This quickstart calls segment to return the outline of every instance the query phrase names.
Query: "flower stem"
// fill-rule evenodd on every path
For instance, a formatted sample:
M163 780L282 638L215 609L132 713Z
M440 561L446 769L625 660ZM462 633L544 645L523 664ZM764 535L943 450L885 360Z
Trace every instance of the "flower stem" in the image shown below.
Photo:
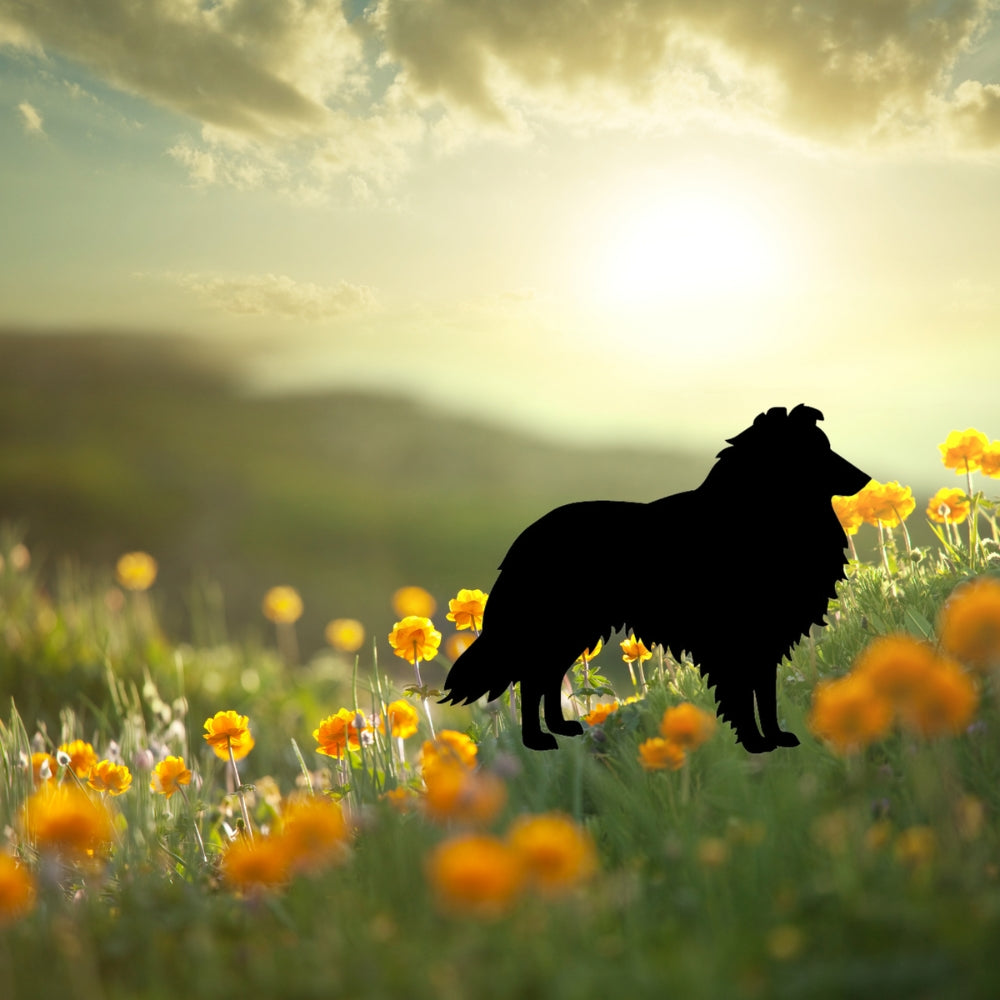
M205 864L208 861L204 843L198 824L197 819L193 811L186 791L183 785L178 784L177 787L181 792L190 816L202 859Z
M242 816L245 828L245 835L250 843L253 843L253 835L247 806L241 780L239 774L233 749L231 737L227 737L227 748L236 786L236 792L240 803Z

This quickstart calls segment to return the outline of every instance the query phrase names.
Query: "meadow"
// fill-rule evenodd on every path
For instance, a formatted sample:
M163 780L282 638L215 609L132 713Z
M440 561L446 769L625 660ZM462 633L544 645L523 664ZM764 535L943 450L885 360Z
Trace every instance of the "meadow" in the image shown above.
M474 641L490 580L438 597L418 586L393 594L395 619L328 623L325 653L301 657L302 604L291 587L269 592L262 606L266 640L179 641L163 627L156 561L142 551L85 574L64 571L54 585L38 576L31 552L12 528L0 540L0 690L10 693L0 726L0 996L12 1000L50 994L83 1000L248 994L285 997L570 998L606 996L995 998L1000 982L992 957L1000 927L1000 707L1000 551L995 494L1000 445L971 430L950 435L940 453L953 485L920 502L899 483L877 484L835 505L853 554L874 540L875 558L853 558L824 626L803 639L779 670L782 725L800 735L801 747L753 756L734 743L695 667L625 635L582 655L568 678L567 705L585 724L585 734L543 754L520 747L516 689L491 706L443 709L435 695L459 642ZM914 546L909 529L919 518L932 525L933 544ZM559 614L551 595L540 595L539 614ZM206 605L201 635L217 635Z

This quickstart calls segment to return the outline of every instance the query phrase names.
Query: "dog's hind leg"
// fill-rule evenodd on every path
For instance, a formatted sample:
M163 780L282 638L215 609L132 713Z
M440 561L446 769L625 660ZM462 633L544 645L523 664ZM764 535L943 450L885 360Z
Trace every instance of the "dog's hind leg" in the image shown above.
M523 677L520 684L521 694L521 723L523 744L530 749L539 750L557 749L558 745L555 737L542 731L540 720L541 705L545 690L543 681L537 677ZM548 699L546 699L546 713L548 716Z
M799 746L800 741L793 733L782 730L778 722L776 688L776 668L772 670L763 670L758 674L753 687L761 729L764 739L776 746L789 747Z

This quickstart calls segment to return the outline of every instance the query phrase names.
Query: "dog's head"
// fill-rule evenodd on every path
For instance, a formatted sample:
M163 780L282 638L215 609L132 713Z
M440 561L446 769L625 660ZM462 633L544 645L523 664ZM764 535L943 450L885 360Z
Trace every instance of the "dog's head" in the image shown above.
M753 470L762 478L773 482L772 475L777 474L794 481L795 492L828 498L835 495L850 496L857 494L872 478L834 452L826 435L816 424L824 415L817 409L799 403L788 413L784 407L774 407L758 415L752 426L727 441L732 447L719 453L719 458L738 455L740 467Z

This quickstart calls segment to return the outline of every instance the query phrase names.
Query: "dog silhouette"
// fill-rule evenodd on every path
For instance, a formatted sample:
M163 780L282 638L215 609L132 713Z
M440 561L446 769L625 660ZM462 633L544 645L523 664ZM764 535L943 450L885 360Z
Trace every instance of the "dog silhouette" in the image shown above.
M649 646L660 644L676 658L688 652L715 693L719 716L733 727L737 742L753 754L800 743L796 736L779 727L776 694L776 666L813 623L821 624L837 582L844 578L846 536L830 504L832 495L854 495L871 479L832 450L827 436L815 424L823 415L802 403L787 413L785 407L772 407L728 443L700 487L646 503L599 500L560 505L527 527L509 547L486 605L481 634L454 663L445 681L443 702L459 704L500 696L512 683L520 682L523 743L534 750L556 749L555 735L574 736L584 732L581 723L562 716L561 687L564 675L583 652L620 629L630 629ZM541 729L540 711L550 732Z

